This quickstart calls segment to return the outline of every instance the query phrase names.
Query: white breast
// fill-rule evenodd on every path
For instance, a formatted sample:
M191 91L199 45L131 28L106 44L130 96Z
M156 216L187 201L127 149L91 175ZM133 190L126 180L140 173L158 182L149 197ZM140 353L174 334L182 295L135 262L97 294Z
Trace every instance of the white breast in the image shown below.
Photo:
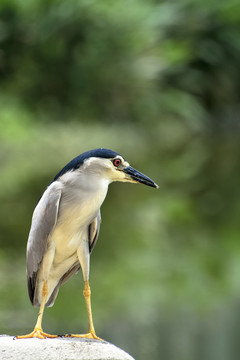
M89 225L97 215L100 208L106 196L108 188L109 182L105 180L101 179L97 182L95 178L94 187L88 186L89 182L84 182L85 187L76 186L76 184L64 188L60 203L58 220L54 231L51 237L55 244L55 258L54 262L62 261L62 259L73 255L77 250L83 240L88 240L88 229Z

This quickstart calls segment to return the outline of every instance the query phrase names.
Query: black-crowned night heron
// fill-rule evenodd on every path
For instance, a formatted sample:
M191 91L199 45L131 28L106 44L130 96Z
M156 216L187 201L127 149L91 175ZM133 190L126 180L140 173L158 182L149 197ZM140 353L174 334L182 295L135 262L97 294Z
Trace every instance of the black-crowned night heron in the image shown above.
M37 322L34 329L30 334L16 337L20 338L27 338L36 337L41 338L58 336L45 333L42 329L42 319L44 308L53 305L59 290L59 287L81 268L85 284L83 292L87 309L89 328L88 333L83 335L70 335L76 337L85 337L99 339L96 335L93 323L91 307L91 293L89 283L90 256L98 237L100 225L100 208L106 196L109 184L115 181L141 183L153 187L159 187L150 178L129 166L122 156L115 152L107 149L96 149L84 153L73 159L58 173L44 192L34 211L27 246L27 277L29 297L34 306L40 307Z

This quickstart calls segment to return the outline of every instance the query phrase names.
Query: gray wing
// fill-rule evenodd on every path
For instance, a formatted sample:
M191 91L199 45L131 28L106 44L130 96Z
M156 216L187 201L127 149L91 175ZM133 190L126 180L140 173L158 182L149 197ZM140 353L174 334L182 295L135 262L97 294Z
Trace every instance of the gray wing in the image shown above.
M100 209L96 218L95 217L93 221L89 226L89 252L91 253L96 243L99 233L100 229L101 217Z
M61 196L61 189L58 182L54 182L46 189L35 209L33 215L31 227L28 240L27 251L27 271L28 291L31 302L33 303L36 283L37 274L42 260L45 252L47 248L48 239L56 224L57 220L59 207Z

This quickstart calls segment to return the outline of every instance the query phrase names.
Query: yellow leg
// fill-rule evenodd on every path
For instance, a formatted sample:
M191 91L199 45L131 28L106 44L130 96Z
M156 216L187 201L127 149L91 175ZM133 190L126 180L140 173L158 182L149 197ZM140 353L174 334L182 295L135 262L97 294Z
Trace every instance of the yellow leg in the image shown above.
M29 334L15 337L18 339L33 338L38 338L42 339L49 338L53 338L57 337L57 335L53 335L43 332L42 327L42 319L46 301L47 299L48 291L47 284L48 283L44 282L42 292L42 297L39 312L36 324L34 330Z
M91 290L89 285L89 281L85 281L85 285L84 287L83 294L85 299L88 317L89 328L88 333L84 334L74 334L70 335L71 337L86 338L102 340L102 339L97 336L96 335L93 323L92 313L91 306Z

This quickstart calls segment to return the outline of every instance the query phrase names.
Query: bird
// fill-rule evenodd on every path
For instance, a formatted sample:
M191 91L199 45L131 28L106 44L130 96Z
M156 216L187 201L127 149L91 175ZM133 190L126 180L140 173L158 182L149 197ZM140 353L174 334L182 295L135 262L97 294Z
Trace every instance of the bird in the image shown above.
M104 148L99 148L85 152L71 160L52 180L43 193L33 212L32 221L27 244L27 257L26 255L28 292L32 306L39 307L39 311L36 324L33 331L29 334L17 336L18 339L31 338L54 338L58 336L46 333L42 328L42 320L45 307L49 307L53 305L61 285L68 281L70 277L81 269L84 282L84 288L83 293L85 300L88 318L88 332L84 334L72 334L68 336L103 340L96 335L93 320L91 302L91 291L89 283L90 261L90 256L98 238L101 219L100 208L107 194L109 184L115 181L144 184L154 188L158 188L157 184L147 176L133 168L129 164L118 152Z

